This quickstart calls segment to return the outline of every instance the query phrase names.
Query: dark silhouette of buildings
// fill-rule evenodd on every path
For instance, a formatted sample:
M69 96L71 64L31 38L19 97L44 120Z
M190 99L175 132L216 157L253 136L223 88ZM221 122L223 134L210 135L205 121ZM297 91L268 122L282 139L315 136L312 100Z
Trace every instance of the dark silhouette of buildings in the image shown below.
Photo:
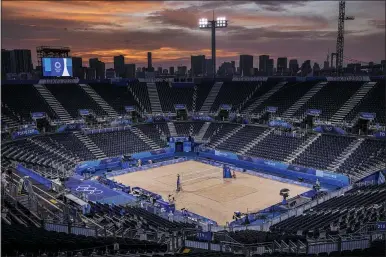
M197 56L191 56L191 64L192 76L204 76L205 72L205 55L199 55Z
M174 71L175 73L174 68L172 65L170 68L169 66L169 73L170 75L174 75Z
M82 58L80 57L72 57L72 61L73 77L78 77L76 78L84 79L84 70L82 66Z
M267 66L268 68L269 55L260 55L259 58L259 70L260 74L265 75L269 72L268 71Z
M134 64L125 64L124 69L125 67L124 73L124 77L127 78L135 78L136 70L136 65Z
M253 56L249 55L240 55L240 63L239 63L241 75L246 76L250 76L252 75L253 63Z
M289 72L291 76L296 75L299 70L299 65L297 59L291 59L289 62Z
M124 57L123 55L118 55L120 56L114 56L114 69L116 73L116 75L120 77L124 77L125 70L125 66Z
M288 66L288 62L287 57L279 57L277 60L277 74L282 75L286 74L287 72Z

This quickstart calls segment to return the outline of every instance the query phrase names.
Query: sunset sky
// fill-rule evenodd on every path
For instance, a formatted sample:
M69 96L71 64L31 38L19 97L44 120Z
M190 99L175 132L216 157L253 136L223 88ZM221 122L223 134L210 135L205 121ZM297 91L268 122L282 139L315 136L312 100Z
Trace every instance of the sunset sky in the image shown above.
M280 56L285 56L303 61L309 59L322 64L326 57L328 50L335 51L336 43L338 8L338 1L157 1L125 1L10 1L2 1L2 49L31 49L35 66L36 64L36 46L44 45L61 46L70 46L72 56L82 56L85 65L90 57L97 57L110 64L114 55L124 54L126 63L135 63L140 66L144 66L146 62L146 52L153 51L153 66L176 66L182 64L190 67L190 55L204 54L210 58L210 31L198 29L198 18L211 18L214 8L216 17L225 16L229 21L229 28L217 30L217 63L234 60L238 66L239 54L249 54L254 56L255 68L258 64L257 55L269 54L275 59ZM346 14L355 16L355 20L346 22L345 47L344 55L365 62L373 61L378 63L385 58L385 1L346 1ZM107 68L113 66L107 63Z

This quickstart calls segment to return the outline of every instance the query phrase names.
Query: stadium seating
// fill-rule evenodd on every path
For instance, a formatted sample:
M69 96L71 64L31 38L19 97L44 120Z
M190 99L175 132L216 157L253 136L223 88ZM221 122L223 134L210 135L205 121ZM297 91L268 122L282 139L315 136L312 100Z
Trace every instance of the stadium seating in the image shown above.
M356 139L353 137L342 136L330 135L323 135L321 136L293 161L293 163L307 167L313 167L319 169L327 169L328 165L334 161L351 142Z
M162 129L158 128L157 124L140 124L142 125L137 125L136 128L140 129L143 133L153 140L156 144L158 144L160 148L165 147L166 147L166 141L161 139L160 134L164 133L164 135L162 136L166 137L168 136Z
M340 232L345 233L351 233L356 231L363 225L369 222L373 222L386 219L386 206L384 202L386 198L386 183L379 185L355 188L347 192L343 195L335 197L323 203L318 205L299 216L289 218L270 227L273 232L283 232L295 234L300 233L314 237L319 237L323 232L329 234L336 234Z
M174 123L178 136L193 136L197 135L204 123L205 122L176 122Z
M279 134L271 133L248 151L247 151L246 155L259 157L264 159L280 161L284 161L286 157L287 157L305 141L307 140L308 136L292 136L292 132L287 135L283 132L283 134Z
M158 93L160 100L163 113L164 112L175 112L175 104L185 104L188 111L192 111L193 97L194 87L174 87L168 82L157 82L156 84Z
M93 134L88 135L91 140L108 156L118 156L126 154L130 154L138 152L148 151L152 148L148 145L130 130L125 130L123 131L117 131L105 133Z
M125 108L125 106L135 106L139 107L139 105L130 91L129 91L127 86L113 86L110 84L98 84L94 83L89 85L107 102L110 106L114 108L115 111L120 114L124 114L126 113Z
M386 145L384 141L371 139L366 139L360 146L357 150L352 153L344 163L337 171L338 172L349 174L353 176L358 179L359 178L365 177L378 170L385 164L386 156Z
M220 130L216 133L218 134L214 134L211 136L209 145L210 147L217 143L217 141L223 140L224 135L225 135L238 127L242 125L236 124L224 123L222 124L221 125Z
M5 108L5 112L8 110L12 110L16 115L14 116L20 115L18 120L23 121L31 121L31 112L44 112L52 119L56 119L58 118L48 105L43 99L40 95L38 91L31 85L1 85L2 99L2 103L6 104L8 108ZM3 107L2 109L2 115L3 113Z
M237 110L247 97L249 97L259 86L257 82L224 82L211 108L211 112L217 112L221 104L228 104L232 106L232 110Z
M147 84L142 82L132 82L134 83L130 83L129 86L131 89L133 93L138 99L138 100L142 105L144 109L145 112L150 113L151 113L151 108L150 99L148 93Z
M364 83L362 82L328 82L325 86L305 103L294 115L296 117L302 117L307 110L308 109L317 109L322 111L319 118L323 120L327 120L333 116L340 108Z
M70 174L65 171L71 171L79 159L71 152L64 148L58 148L47 142L48 139L42 139L42 142L38 139L30 140L32 139L25 139L23 140L15 141L2 145L2 157L11 161L16 161L22 163L28 168L30 168L49 178L66 177ZM58 170L64 168L64 173Z
M106 249L114 253L114 243L118 243L121 253L139 253L166 252L166 246L152 242L126 238L125 239L117 238L89 237L78 235L54 232L34 227L27 227L15 224L10 225L2 221L2 256L16 256L23 253L27 256L42 254L46 254L46 256L58 256L58 253L63 252L73 252L73 254L81 253L87 256L92 254L96 255L106 253Z
M364 112L375 113L376 115L374 122L381 124L386 124L385 115L385 104L386 106L385 99L385 81L379 81L374 87L362 100L349 114L345 119L350 122L354 120L360 112Z
M266 100L259 106L252 111L252 113L261 113L266 107L270 106L277 107L276 115L280 115L290 107L305 94L316 84L312 81L310 82L290 82L285 85L281 89Z
M63 145L67 150L72 152L78 156L81 160L92 160L96 158L96 156L90 152L90 150L72 133L63 133L59 134L52 134L47 137L54 141L56 141L59 145Z
M218 145L217 148L222 149L227 151L238 152L253 139L257 137L263 133L266 129L266 128L254 126L246 126L242 128L229 138L223 142Z
M243 110L247 109L250 105L256 101L266 93L275 85L278 83L276 82L267 81L265 82L260 82L259 85L258 89L256 90L250 98L250 99L246 101L242 107L242 111ZM257 83L255 82L243 82L246 83Z
M206 99L214 84L214 82L212 81L203 81L200 85L196 85L197 89L196 108L192 111L199 111L204 103L204 102Z

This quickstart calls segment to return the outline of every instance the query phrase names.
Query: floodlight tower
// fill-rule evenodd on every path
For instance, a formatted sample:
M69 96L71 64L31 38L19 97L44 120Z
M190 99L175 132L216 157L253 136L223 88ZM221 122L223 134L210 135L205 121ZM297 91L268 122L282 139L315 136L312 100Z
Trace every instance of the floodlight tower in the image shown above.
M199 28L202 29L211 29L211 42L212 60L213 78L217 77L216 76L216 45L215 36L216 28L223 28L227 27L228 23L228 22L225 17L218 17L215 21L214 15L214 11L213 13L213 20L209 21L205 18L200 19L199 22Z

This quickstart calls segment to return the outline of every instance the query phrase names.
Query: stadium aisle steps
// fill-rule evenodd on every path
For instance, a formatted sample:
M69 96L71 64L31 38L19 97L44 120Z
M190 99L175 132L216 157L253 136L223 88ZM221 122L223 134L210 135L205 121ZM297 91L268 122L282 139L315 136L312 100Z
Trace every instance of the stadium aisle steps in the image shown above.
M213 104L216 99L218 94L222 87L223 83L224 82L216 82L213 86L207 97L204 102L200 110L200 112L205 113L209 113Z
M114 117L114 118L118 117L118 113L99 95L92 87L87 84L79 84L80 87L104 110L110 117Z

